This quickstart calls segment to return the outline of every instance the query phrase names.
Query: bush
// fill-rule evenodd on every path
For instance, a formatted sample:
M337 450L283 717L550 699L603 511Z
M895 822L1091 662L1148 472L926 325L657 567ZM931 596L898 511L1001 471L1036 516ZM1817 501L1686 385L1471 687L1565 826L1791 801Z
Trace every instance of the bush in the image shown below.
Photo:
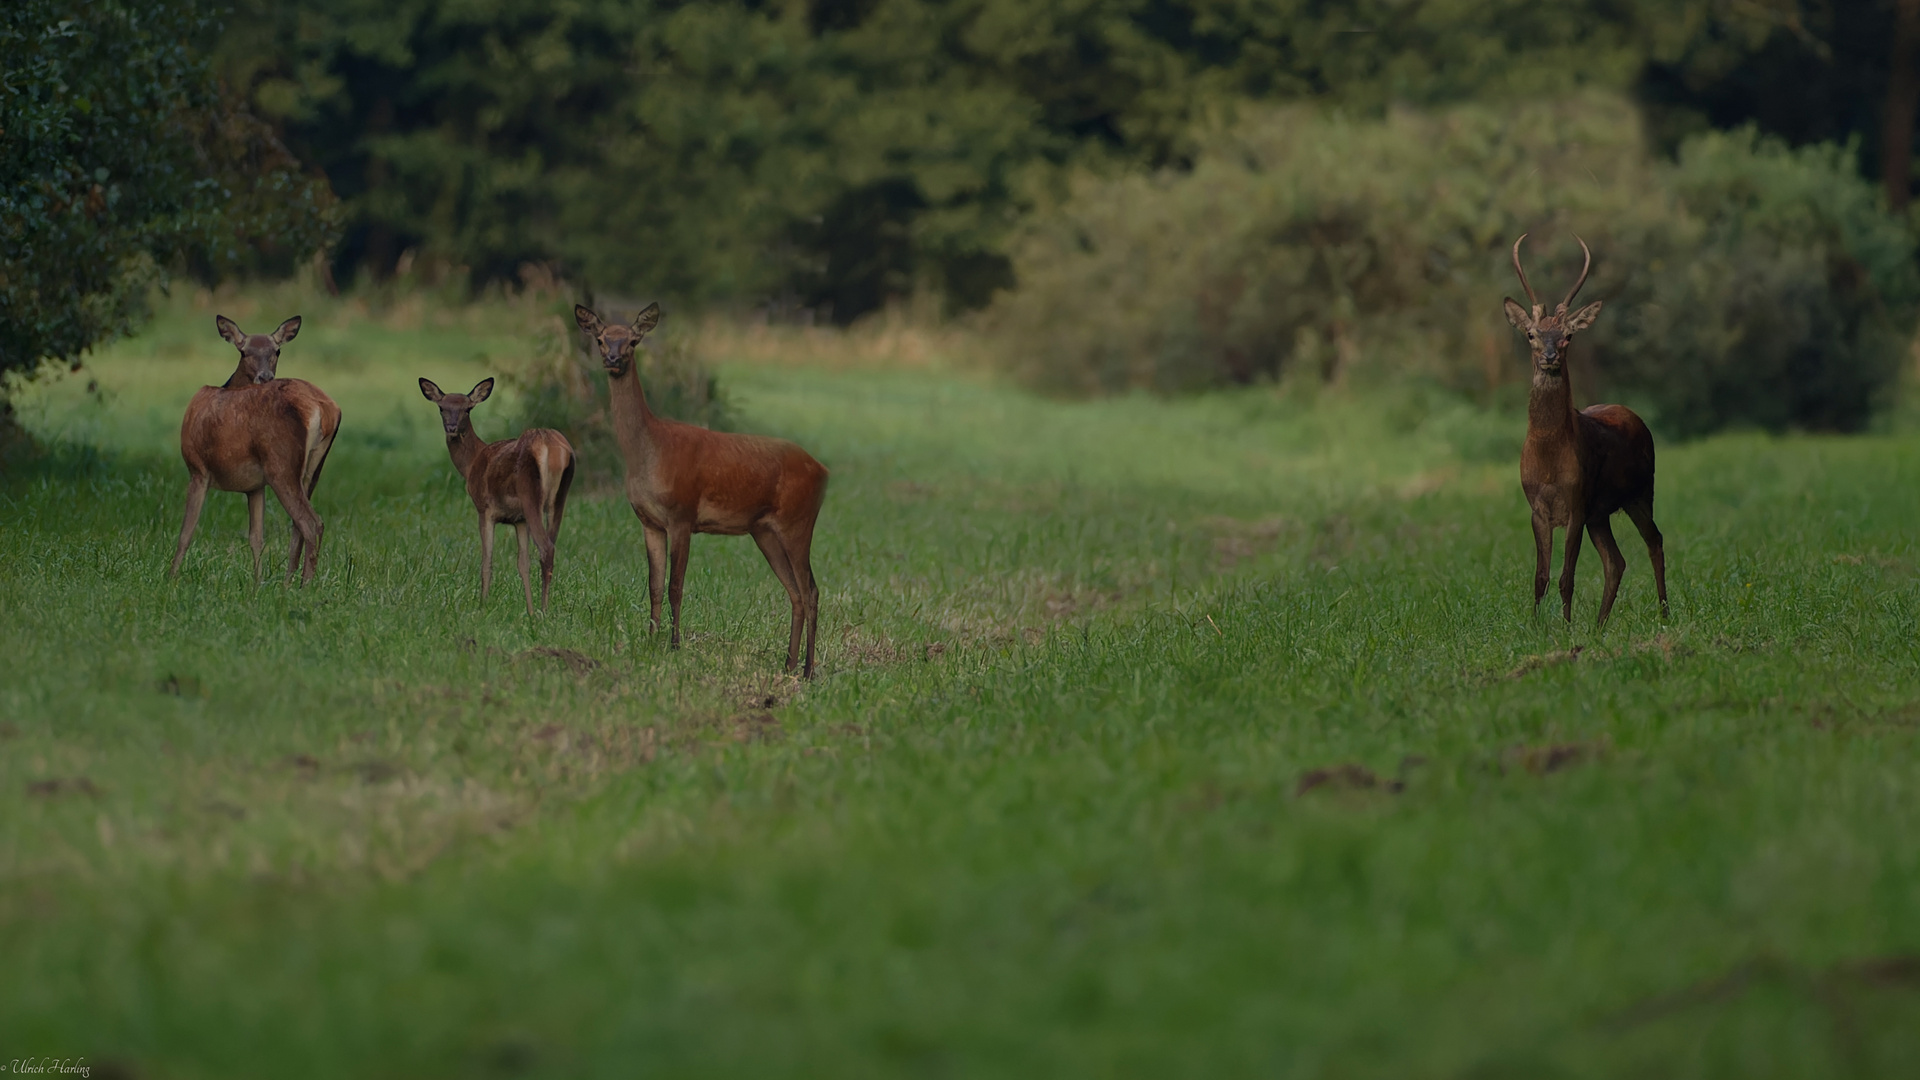
M1434 382L1457 390L1486 390L1524 376L1517 339L1500 312L1500 294L1519 291L1507 258L1514 237L1530 231L1529 275L1550 305L1578 272L1577 232L1595 249L1595 270L1582 298L1608 301L1583 357L1580 393L1626 394L1667 432L1687 435L1733 424L1857 429L1895 372L1918 300L1908 229L1883 211L1845 152L1827 146L1794 151L1746 132L1708 135L1687 143L1677 163L1657 163L1645 151L1637 115L1623 99L1594 96L1500 110L1478 105L1429 114L1399 111L1369 122L1297 108L1260 114L1213 139L1190 173L1079 179L1062 205L1039 217L1017 248L1018 287L988 313L1007 365L1037 386L1064 392L1179 391L1283 377Z

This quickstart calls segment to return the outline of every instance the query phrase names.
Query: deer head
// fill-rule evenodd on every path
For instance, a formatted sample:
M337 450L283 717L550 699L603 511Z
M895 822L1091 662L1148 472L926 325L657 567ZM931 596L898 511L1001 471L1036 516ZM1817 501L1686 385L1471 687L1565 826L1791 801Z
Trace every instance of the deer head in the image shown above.
M1586 256L1582 271L1567 295L1550 314L1546 312L1527 279L1521 262L1520 247L1528 234L1523 234L1516 240L1512 253L1514 268L1532 306L1530 311L1511 298L1504 298L1504 307L1509 323L1526 333L1536 371L1547 376L1558 376L1563 369L1565 355L1574 334L1593 324L1603 304L1597 301L1569 314L1569 307L1586 280L1591 267L1591 253L1584 241L1576 236Z
M433 382L425 378L417 380L424 398L438 406L442 416L444 432L449 440L457 440L470 429L470 411L489 397L495 381L490 377L483 380L465 394L447 394Z
M592 340L605 368L612 377L623 377L632 366L635 350L644 336L658 325L661 315L659 304L653 303L636 315L630 326L618 324L605 325L595 313L586 307L576 304L574 310L577 324Z
M277 362L281 346L296 337L301 325L301 319L298 315L285 321L270 335L247 335L231 320L222 315L216 315L216 326L219 334L239 350L241 359L239 371L247 381L257 385L271 381L276 377Z

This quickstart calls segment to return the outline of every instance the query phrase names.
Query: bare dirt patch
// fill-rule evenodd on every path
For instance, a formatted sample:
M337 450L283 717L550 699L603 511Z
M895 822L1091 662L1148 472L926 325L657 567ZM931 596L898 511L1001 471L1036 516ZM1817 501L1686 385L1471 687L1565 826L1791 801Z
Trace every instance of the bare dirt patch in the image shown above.
M1514 746L1503 755L1503 769L1508 764L1523 769L1533 775L1542 776L1596 760L1603 756L1610 747L1603 741L1593 742L1572 742Z
M1222 516L1203 518L1199 523L1201 528L1211 534L1212 550L1215 567L1220 571L1231 570L1240 563L1266 554L1271 551L1291 526L1287 518L1271 516L1251 521Z
M545 646L537 646L522 651L513 655L514 661L533 660L551 660L560 662L574 675L583 677L593 672L601 666L601 662L595 658L575 650Z
M26 792L30 797L49 798L67 795L83 795L97 799L103 792L90 778L83 776L64 778L53 778L29 782L26 786Z
M1584 651L1585 646L1575 646L1567 650L1526 656L1522 661L1503 676L1507 680L1516 680L1534 672L1562 664L1577 661Z
M1295 786L1296 798L1315 790L1350 791L1368 791L1379 790L1396 794L1405 788L1401 779L1384 780L1370 769L1356 763L1345 763L1314 769L1302 774Z

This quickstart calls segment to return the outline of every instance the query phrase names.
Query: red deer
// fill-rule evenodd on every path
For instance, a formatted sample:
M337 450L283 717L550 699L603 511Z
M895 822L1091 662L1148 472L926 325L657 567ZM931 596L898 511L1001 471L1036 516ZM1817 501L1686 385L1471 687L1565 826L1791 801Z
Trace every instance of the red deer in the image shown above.
M636 316L632 325L604 325L592 310L575 305L576 323L592 340L609 378L613 429L624 459L626 496L643 525L648 562L652 622L659 625L663 571L670 561L671 643L678 647L683 583L693 533L752 536L788 595L792 611L786 671L795 669L803 627L806 639L804 676L813 677L819 593L810 565L810 547L829 472L797 444L769 437L722 433L656 416L648 406L635 365L636 346L660 321L660 309L655 303Z
M275 378L280 348L298 334L302 320L297 316L284 321L271 335L246 335L227 317L216 316L216 329L241 353L237 369L222 387L202 387L189 403L181 428L181 452L190 476L184 520L170 574L177 574L192 539L209 487L247 494L256 583L260 578L264 531L264 489L270 486L291 521L292 535L288 579L301 570L303 583L314 578L323 526L310 501L340 424L341 410L325 393L304 380Z
M1581 240L1585 260L1580 277L1551 314L1546 313L1526 277L1519 255L1524 233L1512 249L1513 266L1532 306L1530 311L1509 297L1503 301L1508 321L1527 335L1533 367L1527 431L1520 464L1523 490L1531 508L1536 551L1535 609L1547 590L1554 528L1568 530L1560 586L1564 618L1570 623L1576 566L1584 529L1602 558L1605 582L1597 624L1606 623L1627 565L1611 530L1610 515L1624 509L1649 548L1662 617L1667 615L1663 538L1653 519L1655 452L1651 432L1636 414L1621 405L1603 404L1575 410L1567 365L1573 335L1593 324L1602 306L1599 300L1570 313L1569 308L1591 270L1591 252Z
M514 524L518 543L518 566L529 617L534 613L529 573L529 536L539 556L542 573L541 610L546 609L553 571L555 547L576 463L574 451L562 433L548 429L527 429L519 437L485 444L472 429L470 411L489 397L495 380L486 378L466 394L448 394L423 377L418 382L424 397L439 407L449 452L478 513L482 545L481 600L483 606L490 589L495 525Z

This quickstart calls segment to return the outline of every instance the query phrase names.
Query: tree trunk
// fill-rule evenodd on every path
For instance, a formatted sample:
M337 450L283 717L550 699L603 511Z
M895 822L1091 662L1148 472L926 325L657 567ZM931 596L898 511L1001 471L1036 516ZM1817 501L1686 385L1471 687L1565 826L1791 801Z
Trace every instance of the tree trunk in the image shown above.
M1883 184L1889 207L1896 212L1904 212L1911 197L1912 144L1916 120L1916 108L1920 106L1920 70L1916 70L1916 46L1920 44L1920 0L1896 0L1883 135L1881 143Z

